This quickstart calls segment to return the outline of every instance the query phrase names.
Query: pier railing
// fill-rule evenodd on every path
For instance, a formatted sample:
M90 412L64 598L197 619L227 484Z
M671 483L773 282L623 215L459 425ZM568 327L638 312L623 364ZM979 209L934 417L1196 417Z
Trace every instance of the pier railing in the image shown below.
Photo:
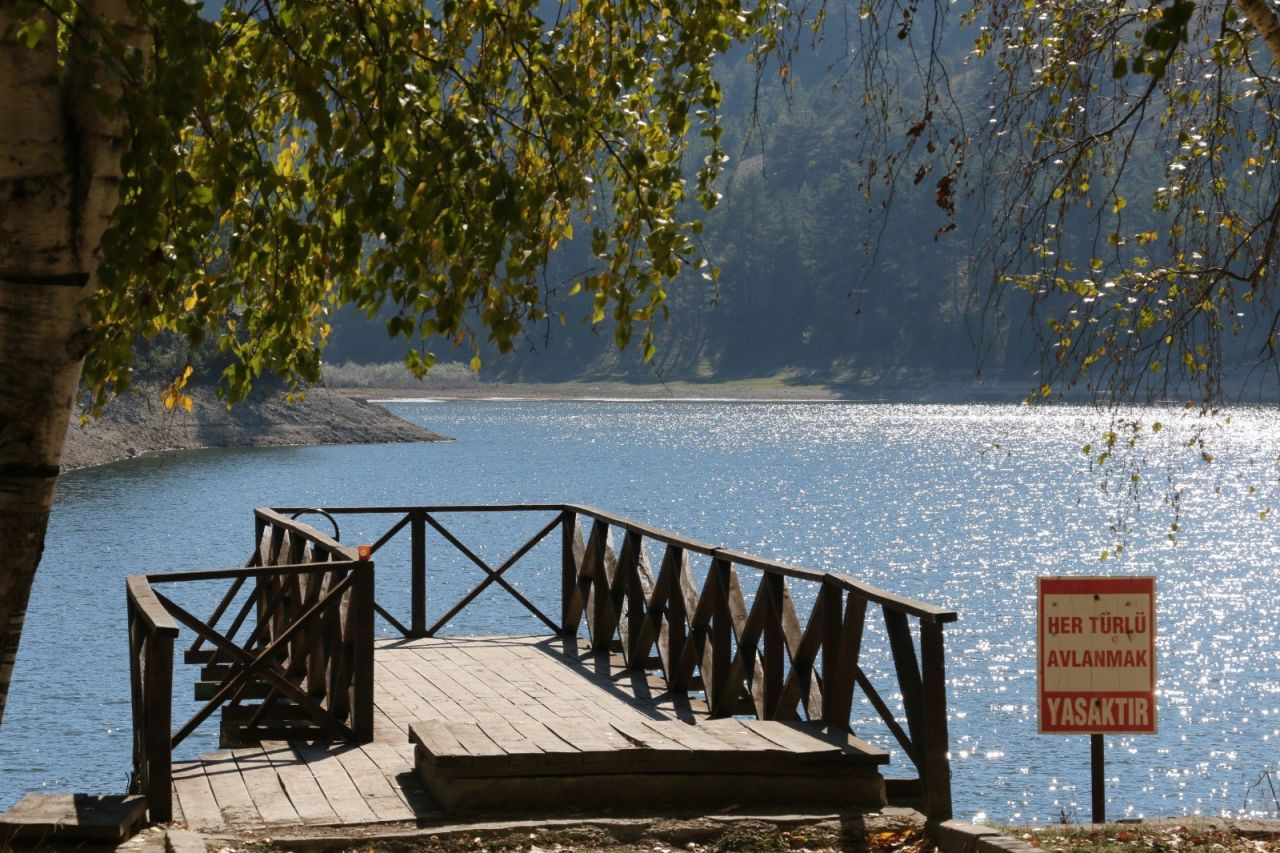
M272 519L311 511L329 517L336 531L342 516L391 516L388 528L373 540L372 555L408 531L409 566L397 569L383 561L383 577L408 570L410 585L409 615L403 620L376 600L372 608L404 637L434 637L489 587L499 586L557 635L578 636L583 624L592 650L621 654L627 668L661 671L671 689L703 694L712 716L751 715L763 720L814 720L849 732L854 700L859 690L915 768L919 778L900 782L899 789L919 794L931 819L944 821L952 816L945 680L944 625L958 618L954 612L890 593L845 574L808 569L706 544L596 509L574 505L447 506L286 508L275 510ZM479 556L444 521L454 515L479 513L541 514L546 520L526 542L495 566ZM477 584L430 622L427 617L427 530L433 531L484 574ZM559 535L560 611L552 618L508 581L508 572L543 541ZM879 609L892 664L890 683L877 685L863 664L868 612ZM803 596L791 596L794 585L808 586Z
M216 711L222 709L222 743L229 745L266 738L304 737L365 742L373 739L373 564L351 548L306 525L264 509L256 511L256 547L246 567L130 576L127 580L134 730L134 790L147 796L151 821L171 820L171 752ZM202 667L194 696L205 703L179 729L173 731L171 698L175 639L180 624L196 637L183 656L186 663ZM155 587L170 584L218 584L226 587L211 617L203 620Z
M221 707L224 742L297 736L364 742L372 738L374 613L406 637L439 635L488 588L501 588L555 634L577 638L583 629L591 650L620 655L627 668L661 672L672 690L701 694L713 716L751 715L764 720L811 720L849 732L852 710L859 691L918 772L905 786L920 795L931 820L951 817L943 626L957 617L950 611L888 592L841 573L816 571L717 547L589 507L570 505L448 506L257 509L254 551L245 568L131 576L127 583L134 717L135 790L147 794L153 822L170 819L171 751ZM533 514L537 531L500 563L485 560L455 532L454 515ZM428 530L483 573L477 584L428 621ZM560 611L547 614L512 583L507 574L536 550L541 565L550 539L558 566ZM179 623L196 636L183 659L202 668L195 695L205 703L187 723L172 731L172 668ZM403 534L409 538L409 565L398 568L382 560L383 580L407 571L410 592L406 619L375 599L372 556ZM202 620L154 587L176 583L226 584L210 618ZM391 517L385 532L359 551L339 542L339 518L354 515ZM868 620L873 609L880 610L892 673L864 666ZM320 514L333 525L333 537L295 519L303 513Z
M165 822L173 818L169 793L172 783L170 736L174 646L179 628L154 594L144 576L131 576L126 580L133 722L133 765L132 792L146 794L152 822Z

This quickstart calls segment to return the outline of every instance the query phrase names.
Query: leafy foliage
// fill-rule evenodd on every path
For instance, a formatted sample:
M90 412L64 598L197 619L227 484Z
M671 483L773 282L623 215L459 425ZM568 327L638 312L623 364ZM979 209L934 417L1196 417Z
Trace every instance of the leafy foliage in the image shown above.
M127 386L133 343L137 337L172 333L196 348L211 340L229 359L221 389L232 400L242 397L256 378L270 372L300 383L317 381L332 308L349 302L370 313L389 312L388 332L412 341L437 335L473 348L486 339L505 352L526 322L547 317L541 270L557 247L583 229L594 262L576 281L597 321L611 316L620 347L639 329L645 357L653 355L652 322L664 313L668 283L689 265L700 265L690 204L714 206L713 181L721 169L718 84L712 72L716 55L760 29L767 8L722 0L601 0L541 5L530 0L375 0L248 0L226 4L217 23L202 21L183 0L137 1L133 8L150 39L150 55L131 49L109 25L94 35L98 60L128 83L122 105L131 122L120 203L105 242L95 314L97 340L84 372L96 403ZM71 0L48 0L67 32L76 32L76 6ZM702 163L685 162L691 135L704 138ZM409 366L422 373L435 361L431 352L413 351ZM170 404L182 404L183 374L174 381ZM48 35L26 28L19 36L36 41Z
M575 5L503 0L440 3L246 0L228 5L217 23L203 22L178 0L136 5L151 37L150 62L103 36L104 55L129 81L124 108L133 120L122 203L108 239L98 309L98 341L85 372L98 402L125 385L135 337L171 332L195 348L211 341L225 356L224 389L234 400L263 372L314 382L336 305L353 304L405 341L460 345L475 354L510 350L529 321L554 321L565 293L579 293L592 327L607 323L621 346L639 329L644 359L655 354L654 320L665 316L676 283L702 264L695 207L717 203L711 183L724 165L719 77L747 91L737 114L760 119L761 65L773 50L785 95L809 98L767 130L749 122L739 130L769 139L760 181L735 177L734 194L757 199L708 222L710 258L731 273L714 295L724 320L696 321L679 351L688 364L796 352L839 357L845 330L863 325L869 351L897 353L921 344L955 363L977 309L987 330L978 340L999 361L1022 353L1011 293L1024 292L1046 356L1035 394L1046 397L1080 386L1118 398L1194 396L1209 405L1223 398L1232 364L1275 365L1274 253L1280 240L1276 84L1264 39L1241 11L1254 1L1118 3L976 1L970 8L890 0L853 5L591 0ZM812 35L844 81L833 110L801 82ZM698 337L719 322L723 350L709 353ZM851 219L871 237L866 257L847 236ZM723 59L735 42L758 39L746 61ZM76 14L72 0L48 0L69 30ZM409 364L423 372L436 356L420 343ZM892 290L877 314L858 294ZM794 182L776 168L790 153L802 170ZM984 301L956 295L995 281ZM15 34L28 42L49 36L33 24ZM809 110L807 134L785 138ZM709 295L690 290L688 305L701 309Z
M1263 24L1275 24L1275 14L1265 4L1177 0L1143 3L1014 2L981 0L960 15L941 5L922 20L914 4L866 4L854 38L863 49L867 91L890 95L869 97L866 172L897 183L907 168L937 174L937 204L946 214L977 219L974 255L985 262L984 280L994 281L989 317L1010 305L1007 284L1028 294L1047 355L1037 395L1048 397L1080 383L1111 398L1162 398L1187 394L1210 406L1227 394L1225 365L1245 355L1277 377L1276 251L1280 234L1280 173L1276 154L1280 79L1273 76L1273 53L1242 8ZM885 29L893 23L915 62L889 62ZM958 34L965 32L970 52L963 63L955 61Z

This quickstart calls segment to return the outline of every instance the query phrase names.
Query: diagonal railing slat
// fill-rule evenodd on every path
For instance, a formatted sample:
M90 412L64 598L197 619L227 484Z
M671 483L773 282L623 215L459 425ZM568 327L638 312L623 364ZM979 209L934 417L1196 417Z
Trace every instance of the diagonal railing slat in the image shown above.
M319 732L336 739L364 742L372 739L373 599L373 565L351 549L309 527L267 510L256 511L258 545L245 568L189 571L130 576L127 580L134 711L134 790L146 795L151 821L166 821L173 815L170 793L172 750L221 707L224 746L264 736L287 737L289 732ZM179 624L197 638L187 652L187 661L203 665L196 693L207 700L176 732L171 732L172 651ZM155 584L228 583L209 620L200 619L173 598L156 591ZM306 559L306 563L280 564L289 559ZM264 697L254 705L250 697Z
M535 616L555 632L560 627L503 578L503 574L513 566L557 527L560 519L555 519L544 527L501 564L497 570L492 568L428 513L425 522L430 525L465 556L488 575L482 582L469 592L428 630L427 635L432 637L459 612L478 596L492 583L496 582Z

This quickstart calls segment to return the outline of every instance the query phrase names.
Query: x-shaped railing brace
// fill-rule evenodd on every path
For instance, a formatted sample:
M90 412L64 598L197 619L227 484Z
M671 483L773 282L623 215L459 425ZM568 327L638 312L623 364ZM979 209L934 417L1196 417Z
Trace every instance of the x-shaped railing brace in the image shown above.
M501 576L515 564L552 531L561 524L561 517L557 516L507 559L495 570L466 546L431 515L427 513L425 520L461 553L487 574L486 578L458 602L427 631L427 636L432 636L445 625L459 612L494 582L500 585L527 609L556 633L562 629Z
M344 738L355 739L352 729L336 718L316 700L290 680L272 659L278 649L295 635L316 615L328 606L331 600L352 586L354 575L350 575L335 586L254 657L158 591L154 594L171 614L231 659L233 673L198 712L171 738L171 749L175 748L222 704L239 693L254 675L261 675L279 691L295 701L310 714L313 722L335 731Z

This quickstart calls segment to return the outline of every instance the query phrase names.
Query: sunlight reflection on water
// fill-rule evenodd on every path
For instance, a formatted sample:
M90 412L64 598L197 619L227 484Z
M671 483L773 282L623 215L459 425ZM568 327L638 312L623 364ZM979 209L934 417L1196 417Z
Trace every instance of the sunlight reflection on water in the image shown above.
M1276 766L1280 735L1280 585L1274 580L1278 530L1276 482L1280 416L1247 410L1209 436L1210 465L1189 444L1200 422L1148 409L1138 446L1092 471L1082 445L1100 454L1109 420L1088 409L837 404L469 402L388 405L394 412L459 440L448 444L205 451L141 460L64 477L0 740L0 806L37 787L119 790L129 767L129 711L122 576L134 571L238 564L251 549L250 507L260 504L575 502L596 506L703 540L823 570L847 572L888 589L958 610L962 619L947 629L953 772L957 816L1021 822L1088 817L1088 738L1037 735L1035 715L1034 578L1043 574L1155 574L1158 579L1159 735L1108 738L1109 816L1275 813L1251 783ZM890 739L865 702L854 709L859 731L888 749ZM483 610L460 630L532 630ZM432 578L435 613L454 582ZM521 583L554 588L554 571ZM867 650L884 641L873 621ZM1100 561L1121 542L1124 553Z

